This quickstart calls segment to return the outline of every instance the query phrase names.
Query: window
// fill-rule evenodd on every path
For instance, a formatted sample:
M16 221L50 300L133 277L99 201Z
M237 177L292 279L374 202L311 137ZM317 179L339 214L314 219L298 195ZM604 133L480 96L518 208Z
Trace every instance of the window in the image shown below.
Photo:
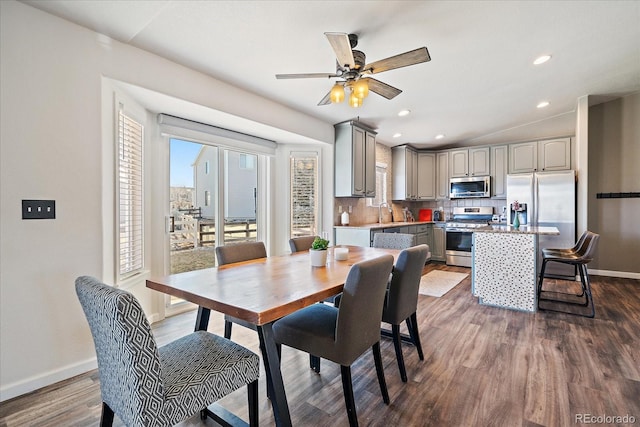
M383 163L376 163L376 196L373 198L368 198L367 200L368 206L378 207L381 203L387 203L387 165Z
M291 153L290 158L290 175L291 179L290 196L291 203L290 234L293 237L317 234L318 226L318 154L314 152L310 153Z
M242 169L254 169L255 162L256 156L252 155L244 154L240 154L239 157L239 168Z
M211 205L211 193L209 190L205 190L205 206L207 206L207 207Z
M132 275L142 270L144 257L143 246L143 126L125 114L120 110L118 118L118 165L117 201L118 205L117 212L117 220L119 232L118 237L118 274L121 279Z
M210 171L210 165L209 161L205 161L205 174L208 175Z

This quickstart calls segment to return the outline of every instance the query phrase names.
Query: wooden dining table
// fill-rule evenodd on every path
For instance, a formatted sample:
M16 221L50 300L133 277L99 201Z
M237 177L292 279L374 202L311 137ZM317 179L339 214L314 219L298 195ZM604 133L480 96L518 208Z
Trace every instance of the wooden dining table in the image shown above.
M312 268L308 251L278 256L273 256L211 268L151 278L145 282L148 288L195 303L199 306L195 330L207 330L211 310L226 314L254 324L258 332L267 380L268 393L271 400L276 426L291 426L291 420L283 382L278 351L272 329L273 322L291 313L341 292L352 264L390 254L397 260L399 250L341 245L329 248L326 266ZM335 260L333 251L337 247L349 248L347 260Z

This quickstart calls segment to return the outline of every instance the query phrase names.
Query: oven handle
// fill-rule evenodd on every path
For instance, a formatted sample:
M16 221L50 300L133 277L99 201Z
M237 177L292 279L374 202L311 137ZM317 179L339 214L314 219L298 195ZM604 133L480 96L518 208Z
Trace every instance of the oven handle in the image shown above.
M473 229L463 228L445 228L445 232L473 232Z

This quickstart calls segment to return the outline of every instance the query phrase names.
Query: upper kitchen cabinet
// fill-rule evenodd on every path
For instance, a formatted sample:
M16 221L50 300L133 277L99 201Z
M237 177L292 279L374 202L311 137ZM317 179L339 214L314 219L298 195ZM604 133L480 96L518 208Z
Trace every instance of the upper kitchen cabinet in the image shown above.
M418 192L418 184L417 171L418 165L417 161L418 153L410 147L406 146L398 146L392 148L392 172L393 176L392 195L392 200L416 200Z
M376 161L375 150L376 132L359 122L349 121L335 125L335 174L334 178L335 184L335 197L375 197L376 179Z
M449 151L450 165L450 177L456 177L479 176L489 175L490 171L489 167L490 163L490 152L489 147L483 147L479 148L474 148Z
M418 152L407 146L399 146L392 148L392 159L393 183L392 196L393 200L435 200L435 153L428 153Z
M435 200L436 196L435 172L436 170L436 157L435 153L426 153L418 152L417 157L417 200Z
M524 173L548 171L566 170L571 169L570 142L570 138L560 138L556 139L512 144L509 145L509 173Z
M491 166L491 171L492 183L491 196L497 198L506 198L506 179L508 167L508 145L502 145L500 146L490 146L491 160L490 164Z
M449 198L449 152L438 152L436 155L436 200L445 200Z

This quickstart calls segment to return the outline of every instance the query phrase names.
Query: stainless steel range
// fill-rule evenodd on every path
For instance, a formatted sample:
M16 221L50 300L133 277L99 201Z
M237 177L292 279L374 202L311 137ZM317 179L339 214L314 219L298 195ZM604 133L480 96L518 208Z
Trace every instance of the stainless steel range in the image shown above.
M456 207L453 211L451 222L447 222L445 226L446 236L446 264L458 266L471 267L472 237L473 229L487 226L492 219L493 211L493 207Z

